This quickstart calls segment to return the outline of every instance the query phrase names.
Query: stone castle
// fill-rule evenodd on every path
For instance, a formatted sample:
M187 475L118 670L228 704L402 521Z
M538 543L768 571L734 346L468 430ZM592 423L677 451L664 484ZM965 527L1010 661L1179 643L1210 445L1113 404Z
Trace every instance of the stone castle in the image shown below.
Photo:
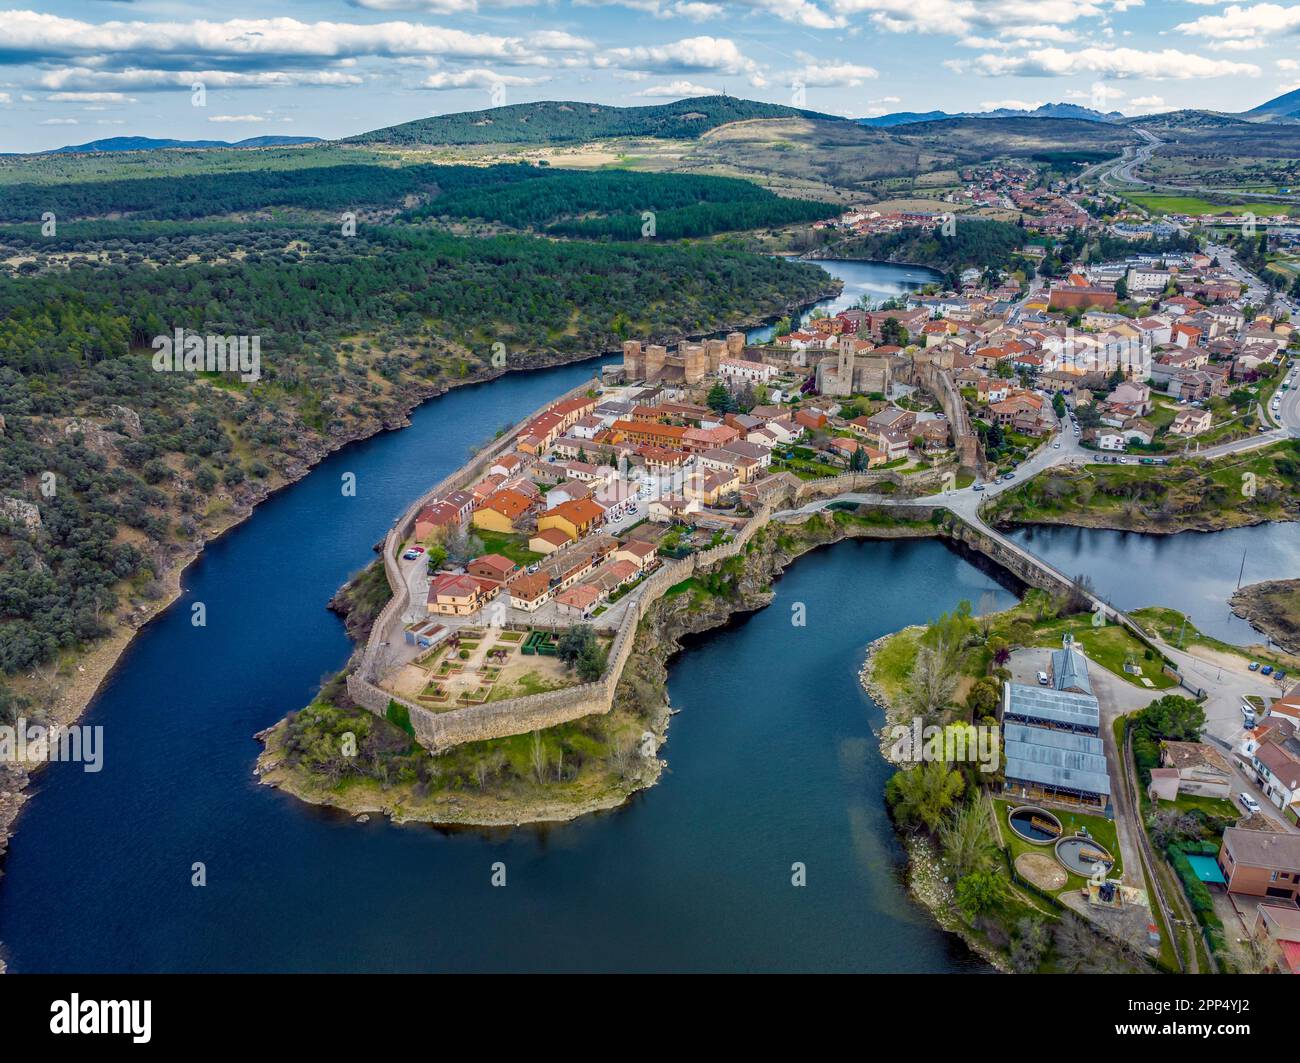
M887 395L891 384L891 364L888 355L855 355L855 336L841 335L836 354L821 359L816 366L816 389L820 394L831 397L847 397L855 393L862 394L878 393Z
M672 383L695 384L710 374L717 374L722 357L742 359L745 348L745 334L738 332L728 333L726 340L709 339L701 343L683 343L671 354L666 346L655 344L644 345L638 340L628 340L623 343L623 367L626 380L649 383Z

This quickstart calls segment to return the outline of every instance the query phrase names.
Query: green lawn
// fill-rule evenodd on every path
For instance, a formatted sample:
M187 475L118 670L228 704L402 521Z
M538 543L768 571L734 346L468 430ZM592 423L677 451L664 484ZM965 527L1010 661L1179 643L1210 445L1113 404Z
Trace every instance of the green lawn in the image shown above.
M1184 648L1198 645L1221 652L1228 653L1248 662L1252 660L1291 672L1300 669L1300 659L1276 649L1262 652L1257 656L1253 656L1245 648L1224 642L1200 632L1184 614L1172 608L1152 606L1135 610L1130 615L1150 633L1172 646Z
M517 533L503 533L477 528L473 533L484 543L485 553L497 553L521 565L527 565L543 559L545 555L529 550L527 546L527 537Z
M1112 876L1119 877L1122 873L1122 856L1119 849L1115 823L1100 816L1071 812L1055 806L1045 806L1062 824L1062 837L1068 837L1078 832L1079 827L1086 827L1091 837L1109 852L1115 861ZM1054 845L1037 845L1023 839L1010 828L1007 818L1011 809L1019 806L1025 802L994 798L993 803L998 819L999 828L1010 849L1013 859L1026 852L1036 852L1055 859ZM1063 892L1082 889L1087 883L1085 878L1067 870L1067 882L1059 891L1047 891L1055 896Z
M1089 659L1133 685L1143 689L1165 689L1177 685L1175 681L1163 673L1158 655L1148 661L1145 655L1148 648L1127 629L1117 624L1109 623L1101 627L1093 627L1089 617L1078 616L1042 622L1036 625L1034 646L1060 648L1064 634L1070 632L1076 643ZM1123 665L1130 657L1142 670L1142 678L1124 671ZM1146 677L1153 684L1149 687L1140 680Z
M1125 193L1126 197L1151 212L1157 214L1169 213L1194 215L1207 214L1235 214L1254 213L1260 215L1270 215L1283 212L1294 213L1294 209L1283 204L1266 201L1254 204L1239 204L1217 203L1204 198L1193 196L1150 193Z

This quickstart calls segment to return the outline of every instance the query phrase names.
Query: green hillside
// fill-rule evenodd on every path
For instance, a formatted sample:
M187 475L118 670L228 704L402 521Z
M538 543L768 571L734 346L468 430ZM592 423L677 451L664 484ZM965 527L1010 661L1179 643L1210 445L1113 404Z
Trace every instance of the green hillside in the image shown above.
M628 136L668 138L693 138L724 124L751 119L803 116L839 121L846 120L790 107L723 96L708 96L651 106L615 107L582 102L542 101L420 119L347 138L345 142L359 144L388 144L398 146L509 143L559 143Z

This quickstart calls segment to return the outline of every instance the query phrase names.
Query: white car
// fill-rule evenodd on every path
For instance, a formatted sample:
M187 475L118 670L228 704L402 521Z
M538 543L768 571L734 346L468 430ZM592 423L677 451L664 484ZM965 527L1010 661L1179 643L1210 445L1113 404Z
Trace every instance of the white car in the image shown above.
M1049 682L1049 678L1046 672L1041 670L1037 672L1037 680L1040 685L1046 686Z
M1053 443L1053 448L1056 449L1060 449L1062 444L1058 441Z
M1237 795L1238 802L1245 811L1251 814L1255 814L1261 812L1261 806L1250 794L1243 791Z

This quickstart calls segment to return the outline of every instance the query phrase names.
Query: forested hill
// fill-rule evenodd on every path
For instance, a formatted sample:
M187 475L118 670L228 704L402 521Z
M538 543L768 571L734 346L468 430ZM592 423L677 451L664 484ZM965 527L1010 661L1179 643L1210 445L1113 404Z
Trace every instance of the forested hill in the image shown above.
M407 227L362 225L352 237L335 224L102 221L60 224L57 235L41 237L37 226L0 230L0 259L22 263L0 274L0 722L49 711L75 679L80 654L97 640L138 623L163 596L167 580L195 549L262 496L315 462L332 446L378 429L432 391L496 374L492 345L503 344L507 367L524 368L589 357L632 335L669 341L782 314L828 293L830 279L816 267L719 247L650 241L610 244L515 235L470 239ZM207 335L259 337L262 375L254 384L232 375L154 372L150 340L180 328ZM58 491L47 498L39 479L55 475Z
M662 138L694 138L721 125L744 120L798 116L836 121L845 119L786 106L720 96L706 96L653 106L617 107L571 101L542 101L420 119L347 138L344 143L409 146L502 143L565 143L626 136L644 136Z
M10 185L0 199L0 222L31 222L48 209L65 221L123 216L132 222L220 217L276 207L316 213L363 208L382 210L408 206L404 218L479 219L511 228L582 238L633 240L642 237L643 211L655 212L657 239L702 237L721 232L776 227L828 217L839 209L826 202L780 197L750 182L734 178L607 171L570 171L526 164L503 164L494 166L357 164L282 170Z
M836 257L853 259L866 258L923 265L950 273L969 267L1009 270L1014 268L1016 255L1027 238L1024 229L1014 224L990 220L959 217L951 235L945 235L940 227L929 229L915 227L884 234L849 239L826 252Z

